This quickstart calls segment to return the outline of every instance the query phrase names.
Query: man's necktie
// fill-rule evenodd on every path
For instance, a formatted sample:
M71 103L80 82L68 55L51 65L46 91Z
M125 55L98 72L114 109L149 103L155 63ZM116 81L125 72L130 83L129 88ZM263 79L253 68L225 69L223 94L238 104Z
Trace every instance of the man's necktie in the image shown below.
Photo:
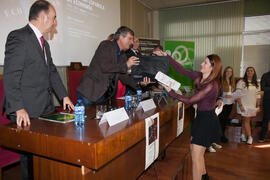
M44 57L45 57L45 50L44 52L45 48L44 41L44 37L42 36L40 37L42 48L42 49Z

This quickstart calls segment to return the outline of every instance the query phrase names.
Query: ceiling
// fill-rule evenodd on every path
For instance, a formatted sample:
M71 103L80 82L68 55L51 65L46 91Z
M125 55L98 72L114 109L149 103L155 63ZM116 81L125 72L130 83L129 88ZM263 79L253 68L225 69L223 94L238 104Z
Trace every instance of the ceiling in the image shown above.
M136 0L138 1L147 7L154 10L169 8L184 6L196 5L208 3L213 3L225 1L229 1L227 0ZM232 0L228 0L230 1Z

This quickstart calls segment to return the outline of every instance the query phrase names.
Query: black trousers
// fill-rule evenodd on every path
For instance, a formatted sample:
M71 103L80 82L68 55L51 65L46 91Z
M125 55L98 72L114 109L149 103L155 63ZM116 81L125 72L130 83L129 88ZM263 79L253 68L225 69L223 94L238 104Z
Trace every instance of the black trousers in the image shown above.
M228 123L230 119L229 120L229 116L232 110L233 104L229 105L224 105L223 108L222 112L220 113L218 117L219 117L221 129L222 131L222 136L225 137L225 130L226 126Z
M22 173L22 179L25 180L33 180L33 157L31 153L24 152L20 152L20 161ZM16 123L16 116L11 116L13 115L9 116L8 117L11 121Z
M263 115L262 128L260 136L261 139L265 139L268 131L268 124L270 117L270 99L263 99Z

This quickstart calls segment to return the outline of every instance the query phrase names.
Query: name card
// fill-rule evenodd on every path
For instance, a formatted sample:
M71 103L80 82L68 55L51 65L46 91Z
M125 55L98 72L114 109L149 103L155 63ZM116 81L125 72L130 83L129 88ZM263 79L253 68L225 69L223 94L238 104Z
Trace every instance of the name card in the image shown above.
M148 99L150 100L145 100L140 102L136 110L138 110L142 108L144 112L151 110L156 108L156 106L153 100L154 99Z
M177 137L183 132L184 122L184 104L182 102L178 102L178 108L177 123L177 132L176 137Z
M99 125L104 124L102 123L108 122L109 126L113 126L121 122L129 119L129 117L124 108L119 108L121 109L118 109L104 113L101 120L100 119Z

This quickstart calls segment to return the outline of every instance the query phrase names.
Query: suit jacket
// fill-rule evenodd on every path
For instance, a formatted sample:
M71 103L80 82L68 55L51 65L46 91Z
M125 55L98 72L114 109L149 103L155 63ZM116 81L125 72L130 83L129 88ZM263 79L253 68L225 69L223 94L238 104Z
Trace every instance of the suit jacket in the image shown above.
M133 56L139 57L143 55L141 54L139 50L136 54L132 49L128 49L125 53L126 53L127 59Z
M136 89L136 84L131 77L128 76L127 72L128 68L126 64L127 58L125 54L121 55L118 64L117 61L117 48L115 42L110 41L106 40L101 42L96 51L88 68L84 74L78 86L77 91L82 94L91 101L95 102L96 101L103 96L108 89L113 78L115 77L115 82L117 82L119 78L123 84L128 85L135 89ZM117 87L114 87L114 95L116 92Z
M53 102L53 98L51 90L52 88L54 90L60 99L67 96L66 90L62 82L55 66L52 61L49 45L45 40L45 47L47 59L47 64L38 40L34 32L28 24L25 27L11 32L7 38L4 63L4 73L3 77L4 87L4 94L3 107L6 111L7 114L12 114L21 109L25 109L28 113L30 117L36 117L53 112L55 110Z

